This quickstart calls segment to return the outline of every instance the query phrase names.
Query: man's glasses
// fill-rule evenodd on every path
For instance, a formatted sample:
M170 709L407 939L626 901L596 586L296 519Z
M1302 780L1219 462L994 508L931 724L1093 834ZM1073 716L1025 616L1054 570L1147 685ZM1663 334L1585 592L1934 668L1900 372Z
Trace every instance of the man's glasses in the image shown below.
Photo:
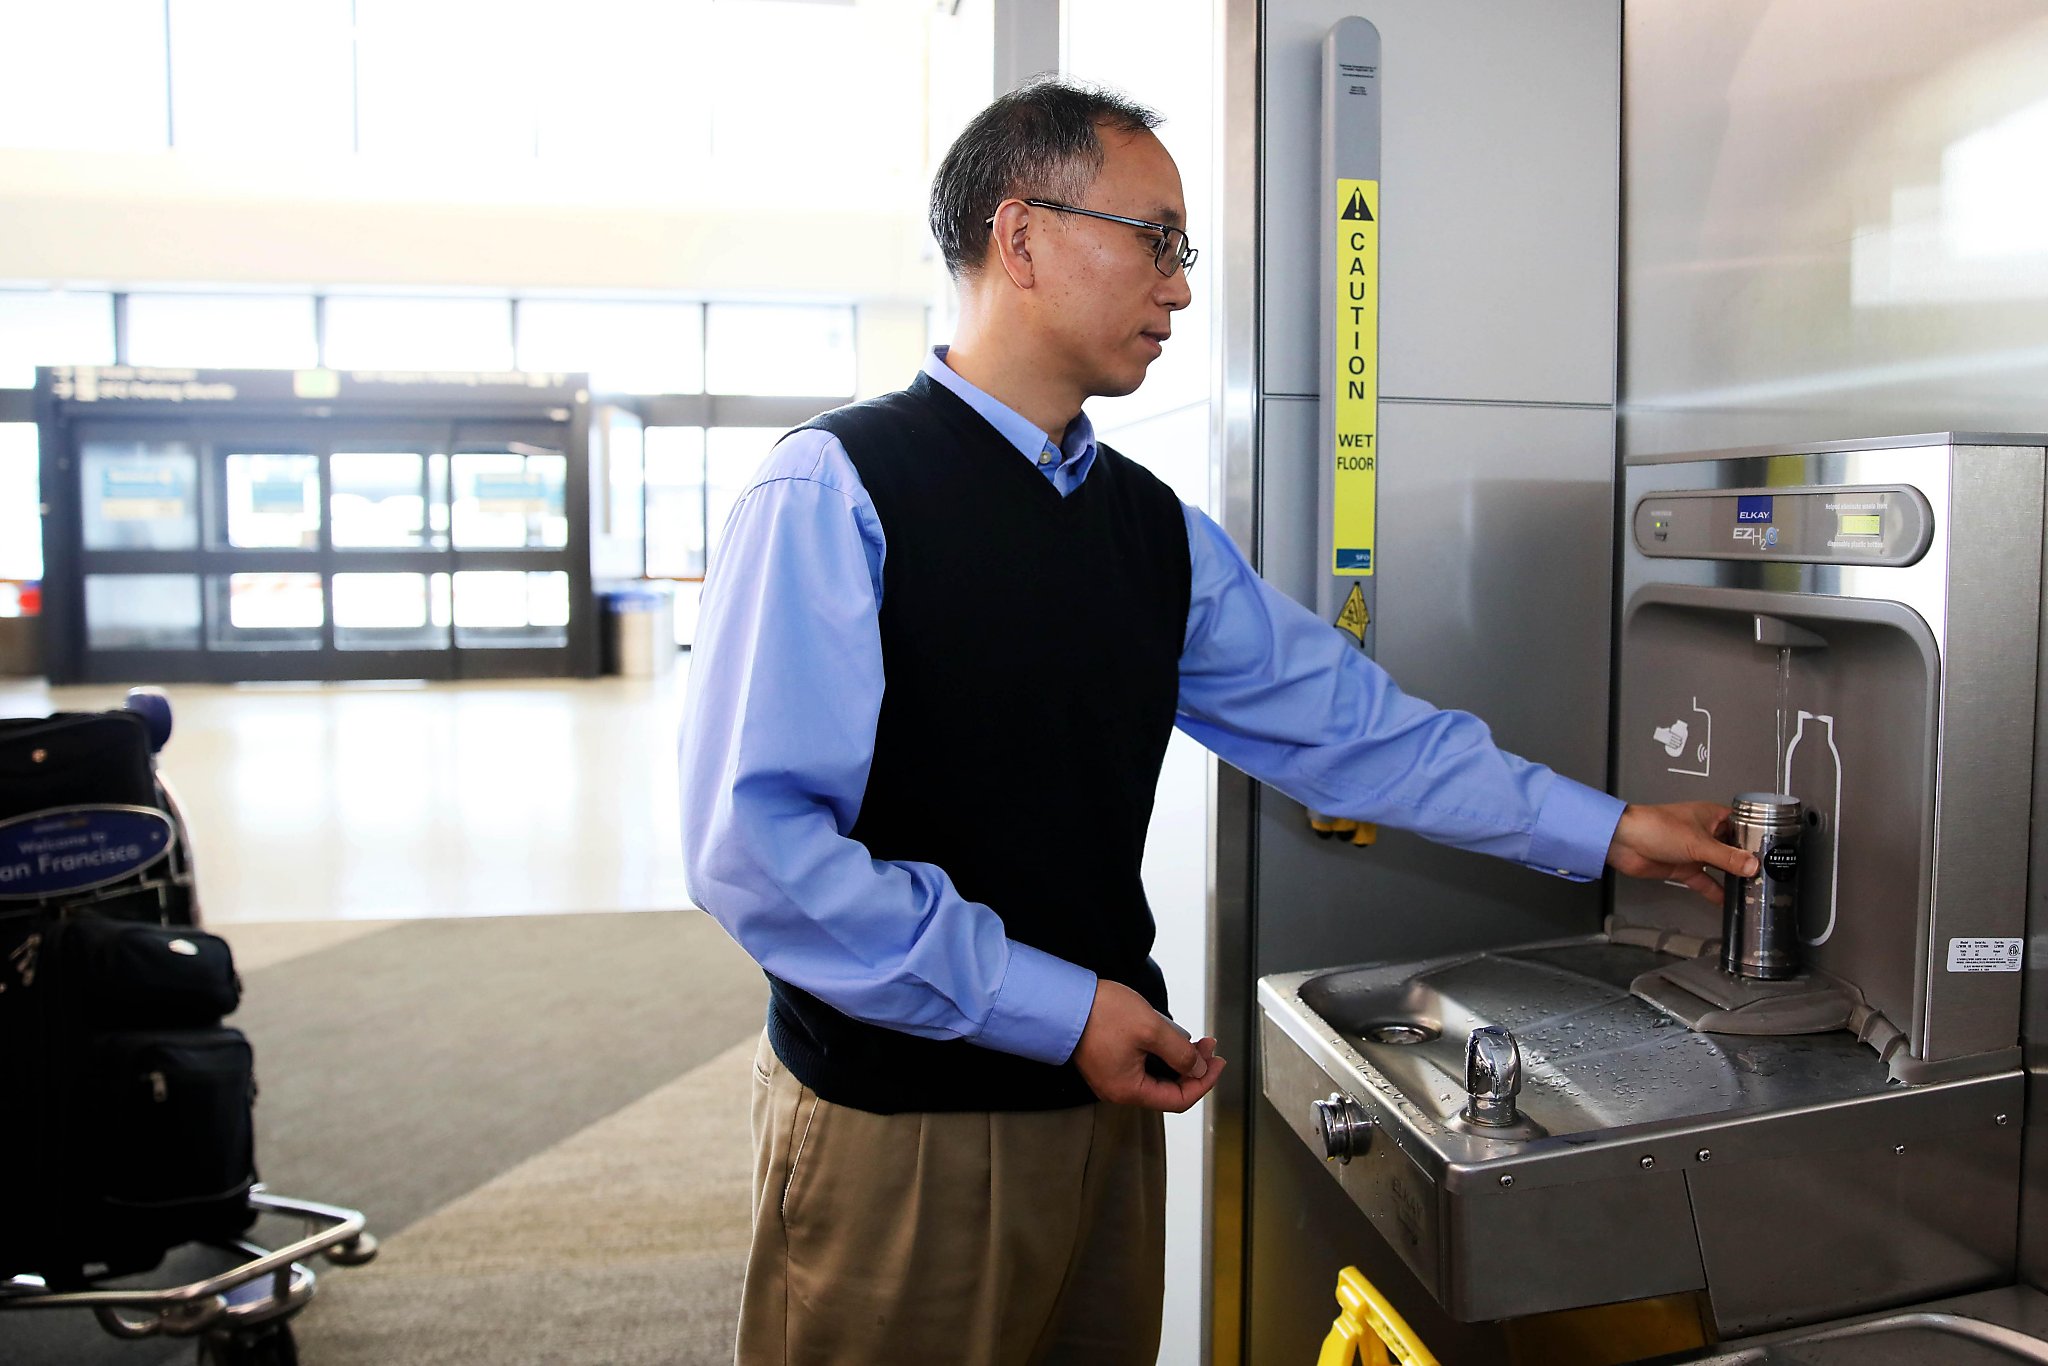
M1187 235L1182 229L1161 223L1097 211L1042 199L1027 199L1022 202L1034 207L1084 216L1150 230L1158 235L1154 246L1153 263L1159 274L1169 278L1178 270L1185 271L1191 269L1198 259L1199 251L1190 245ZM992 215L985 223L985 227L992 227L994 220Z

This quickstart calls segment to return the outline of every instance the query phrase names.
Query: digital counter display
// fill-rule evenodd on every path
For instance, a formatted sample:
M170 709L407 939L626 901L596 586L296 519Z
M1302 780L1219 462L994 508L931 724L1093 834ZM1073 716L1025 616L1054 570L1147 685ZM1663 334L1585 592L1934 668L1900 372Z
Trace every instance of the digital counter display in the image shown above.
M1882 536L1882 514L1840 514L1838 522L1838 534L1842 536Z

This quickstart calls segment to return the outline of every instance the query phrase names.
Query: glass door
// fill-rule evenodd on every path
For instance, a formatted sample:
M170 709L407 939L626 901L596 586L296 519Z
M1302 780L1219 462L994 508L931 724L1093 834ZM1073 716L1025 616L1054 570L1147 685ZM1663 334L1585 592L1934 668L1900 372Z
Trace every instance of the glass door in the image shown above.
M594 646L588 560L588 495L567 422L390 421L91 423L80 428L76 460L84 678L94 680L438 678L575 674L573 649Z
M572 516L587 518L587 490L571 488L564 430L534 426L494 427L467 424L458 428L450 461L450 521L453 556L452 613L456 648L471 651L567 647L575 614L571 604L589 597L588 566L573 564L568 551Z
M444 429L415 432L358 433L335 442L329 456L329 521L333 569L330 584L335 650L342 652L445 652L452 649L449 562L450 536L448 431Z
M323 546L321 456L311 444L287 439L228 439L212 443L208 503L219 512L208 520L209 563L203 578L208 651L270 653L321 650L325 647L327 616L319 556Z
M180 426L144 432L111 425L84 432L76 454L78 518L86 649L97 651L168 651L200 649L202 627L201 580L190 560L200 543L201 510L198 442Z

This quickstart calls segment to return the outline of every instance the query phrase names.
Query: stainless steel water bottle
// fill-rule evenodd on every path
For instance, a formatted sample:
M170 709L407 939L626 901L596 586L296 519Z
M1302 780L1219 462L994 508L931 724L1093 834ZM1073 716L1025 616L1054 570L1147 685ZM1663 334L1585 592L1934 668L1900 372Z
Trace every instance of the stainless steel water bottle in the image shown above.
M1777 980L1795 977L1801 968L1798 922L1798 881L1803 813L1802 801L1787 794L1748 793L1737 796L1732 806L1733 844L1757 856L1759 867L1754 877L1725 880L1722 961L1723 970L1742 978Z

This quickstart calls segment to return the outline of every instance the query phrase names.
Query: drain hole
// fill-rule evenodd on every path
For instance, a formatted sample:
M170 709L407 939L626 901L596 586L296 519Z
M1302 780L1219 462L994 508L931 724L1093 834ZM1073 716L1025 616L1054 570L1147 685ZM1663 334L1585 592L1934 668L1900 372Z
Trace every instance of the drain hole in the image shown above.
M1421 1025L1404 1022L1389 1022L1366 1026L1361 1032L1364 1038L1375 1043L1390 1045L1409 1045L1425 1043L1438 1038L1438 1031Z

